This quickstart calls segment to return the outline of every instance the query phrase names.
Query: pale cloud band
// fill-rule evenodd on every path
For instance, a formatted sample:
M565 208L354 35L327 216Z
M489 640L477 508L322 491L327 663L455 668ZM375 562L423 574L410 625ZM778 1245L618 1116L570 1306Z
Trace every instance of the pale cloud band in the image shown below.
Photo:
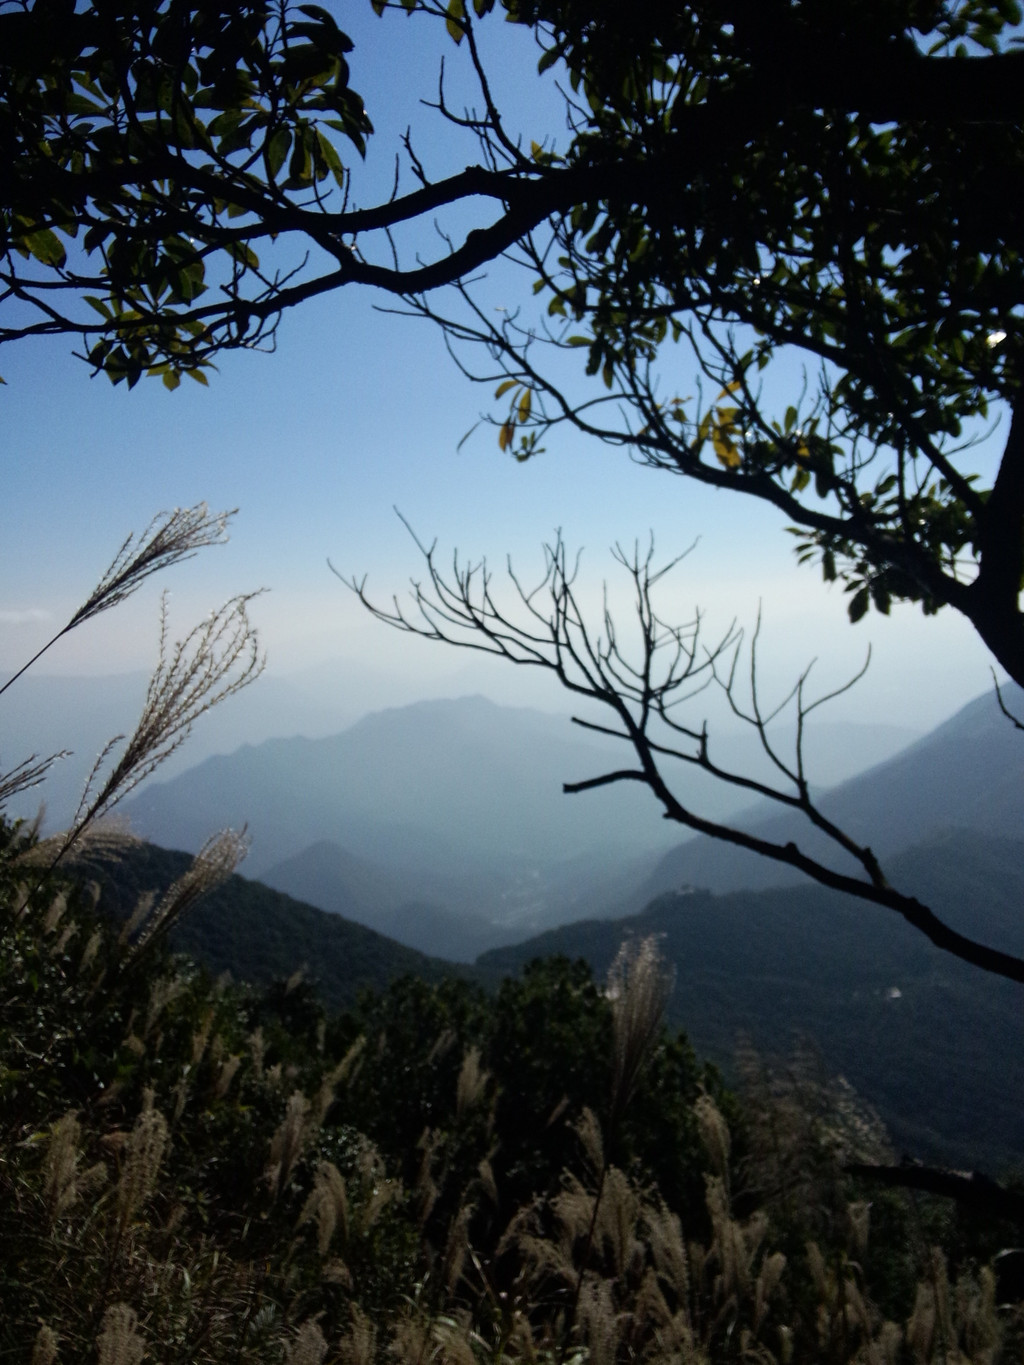
M0 609L0 625L20 625L48 621L52 619L52 613L44 609L38 608L29 608L27 609Z

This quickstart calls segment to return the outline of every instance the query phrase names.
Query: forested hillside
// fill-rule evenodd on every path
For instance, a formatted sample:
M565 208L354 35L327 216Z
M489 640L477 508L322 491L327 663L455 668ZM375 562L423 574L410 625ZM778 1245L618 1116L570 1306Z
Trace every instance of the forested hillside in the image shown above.
M1011 983L987 981L981 974L937 950L890 913L813 886L716 896L699 890L663 895L635 916L576 922L511 947L486 952L470 968L424 956L336 914L328 914L236 874L214 890L171 930L170 943L213 971L263 985L299 971L330 1008L351 1007L361 988L383 989L403 973L431 982L459 974L494 989L533 960L554 955L585 960L600 980L623 944L653 934L675 984L666 1004L667 1018L729 1075L735 1074L737 1052L748 1046L778 1058L797 1051L816 1053L822 1075L844 1075L883 1118L897 1147L911 1156L994 1170L1013 1165L1024 1151L1024 1119L1018 1097L1024 1090L1024 1034ZM1024 844L952 830L895 861L897 873L917 885L953 921L1012 952L1019 935L1019 906L1024 898ZM89 867L101 879L107 909L124 919L144 889L163 894L188 867L189 857L142 843Z
M326 1360L519 1361L630 1358L667 1361L698 1350L707 1359L819 1365L824 1338L831 1360L898 1358L904 1350L921 1362L1015 1360L1024 1326L1000 1249L1012 1243L1022 1200L1011 1191L971 1190L979 1209L856 1182L842 1165L891 1159L882 1134L849 1094L804 1075L783 1077L748 1057L742 1094L731 1093L660 1020L668 983L652 938L619 957L603 990L582 963L538 963L488 996L466 982L406 979L339 1015L327 1012L307 984L230 985L163 951L159 903L145 902L130 924L106 917L77 878L45 871L23 833L4 827L0 854L0 1289L0 1351L14 1359L59 1362L170 1360L297 1365Z
M354 1004L360 989L382 990L401 975L412 975L429 982L455 974L452 964L421 954L341 916L326 913L236 873L212 890L170 930L169 941L175 950L187 953L215 975L227 972L235 979L263 986L300 972L313 982L320 998L333 1009ZM162 896L187 872L192 856L143 843L117 848L111 856L88 855L82 862L82 874L97 878L106 912L123 921L129 918L142 894Z
M685 1029L701 1052L728 1068L744 1040L769 1053L786 1054L796 1045L810 1046L827 1075L842 1074L881 1113L900 1151L958 1164L1003 1166L1018 1163L1024 1150L1024 1028L1013 983L995 981L939 951L887 910L861 906L825 888L807 886L717 895L693 889L662 895L634 917L577 923L481 957L476 965L493 982L535 957L554 953L586 959L597 975L605 972L624 938L654 934L676 977L668 1008L671 1020ZM952 830L893 861L894 870L956 923L1014 951L1020 947L1020 906L1024 897L1024 844Z

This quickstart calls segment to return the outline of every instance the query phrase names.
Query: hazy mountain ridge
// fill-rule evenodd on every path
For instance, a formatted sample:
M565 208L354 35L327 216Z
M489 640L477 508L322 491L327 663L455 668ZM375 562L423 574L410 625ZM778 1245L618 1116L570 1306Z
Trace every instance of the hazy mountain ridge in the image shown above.
M384 843L389 860L421 865L424 859L445 866L455 850L463 860L489 867L498 858L510 864L525 857L555 861L610 839L626 844L635 838L652 847L660 842L653 801L638 800L645 792L597 793L597 800L577 803L563 799L561 782L606 767L609 746L577 738L563 718L523 709L500 708L482 697L424 703L369 715L340 734L320 739L275 739L209 760L172 781L156 784L129 806L144 835L165 838L181 847L196 847L216 808L220 823L248 820L253 834L253 865L261 870L326 837L371 860ZM419 830L424 846L406 857L404 839Z
M621 765L622 745L570 726L564 717L521 708L506 708L478 697L420 703L367 715L341 734L319 739L275 739L209 760L168 782L153 784L125 807L139 833L169 846L196 850L215 827L248 823L252 835L251 874L290 894L453 960L470 961L476 953L578 918L617 916L640 908L662 891L690 884L726 889L745 884L787 884L797 875L707 840L694 840L659 855L673 835L651 794L631 783L566 797L561 783ZM995 801L1020 810L1006 789L1016 781L1004 717L983 697L941 728L894 758L822 797L822 805L858 836L882 822L885 852L910 845L954 821L992 830L992 771L1006 776ZM686 773L689 793L703 776L714 817L741 819L723 804L743 797L699 773ZM954 772L972 799L951 818L956 803L936 801L937 772ZM779 815L753 811L754 827L789 838L797 832ZM1003 833L1018 832L1004 819Z
M12 813L34 816L41 795L46 799L49 829L61 828L70 820L95 757L113 736L130 733L138 719L149 676L142 671L109 675L63 675L35 671L6 694L0 713L0 754L8 768L33 752L41 756L65 748L71 754L55 766L45 788L33 790L15 802ZM201 718L187 744L162 766L157 781L166 781L217 754L229 754L246 744L257 745L271 738L294 737L319 738L337 735L362 717L385 708L402 709L413 703L409 692L419 684L341 657L288 675L268 673L259 683ZM825 722L815 726L809 742L809 756L815 781L834 785L853 772L892 753L914 738L914 733L897 727ZM744 740L735 732L715 730L723 757L733 756ZM461 694L456 669L450 679L434 678L431 697ZM546 714L568 734L565 711ZM722 805L722 793L711 799L715 809Z
M464 958L468 950L455 941L460 931L475 950L509 939L504 925L515 922L522 937L552 921L542 917L548 906L572 906L584 888L668 841L651 795L632 786L569 798L562 793L563 780L605 770L617 748L580 735L563 718L525 709L501 708L482 698L425 703L366 717L338 736L315 740L274 740L211 759L169 782L152 786L124 806L136 831L166 846L196 850L215 827L248 824L252 837L251 872L319 905L382 926L403 906L428 904L466 922L463 931L449 918L450 932L433 950ZM488 938L474 939L475 927L498 924ZM325 877L325 864L334 861L334 877Z
M852 838L886 859L919 843L943 828L958 827L1015 839L1024 837L1024 737L1017 735L1000 709L994 691L977 698L943 724L890 759L820 795L819 809ZM666 854L630 898L630 908L638 909L663 891L693 884L719 891L793 884L802 880L791 868L703 836L693 836ZM830 866L857 873L856 865L802 818L763 801L745 811L735 822L750 832L777 843L795 842ZM1024 714L1024 691L1009 685L1003 693L1009 708Z
M433 952L452 960L470 962L494 943L496 926L474 914L460 914L445 905L457 889L445 886L433 878L404 876L353 855L335 843L324 840L264 872L260 882L295 897L328 913L342 916L421 952Z
M342 914L412 947L460 962L472 962L480 953L505 943L514 943L555 925L595 915L616 916L648 869L650 856L624 860L593 849L557 865L541 867L525 862L501 879L456 882L420 869L411 874L404 868L389 868L357 857L333 841L322 840L261 874L260 880L323 910Z
M11 806L14 813L33 815L41 799L46 800L48 828L63 828L71 819L93 762L109 741L117 735L130 734L137 723L146 693L148 674L142 671L93 677L31 674L5 694L0 713L0 752L7 767L33 753L44 756L61 749L69 750L69 756L55 765L45 786L26 793ZM278 734L316 735L335 732L352 717L286 678L261 678L257 687L243 690L232 702L200 718L188 743L161 766L160 773L164 781L215 754L232 751L269 726Z

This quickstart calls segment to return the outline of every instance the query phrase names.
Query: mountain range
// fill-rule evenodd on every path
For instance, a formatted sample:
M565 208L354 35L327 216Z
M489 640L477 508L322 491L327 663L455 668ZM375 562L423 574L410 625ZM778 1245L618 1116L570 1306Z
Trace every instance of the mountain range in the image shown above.
M130 809L136 828L194 849L214 826L249 815L256 845L249 870L273 888L232 877L227 911L214 901L179 942L214 967L260 978L306 963L333 1004L351 997L354 982L380 985L405 970L435 979L457 961L492 985L533 957L555 953L586 958L600 977L625 938L654 934L676 979L670 1012L701 1052L727 1067L739 1037L770 1054L786 1053L798 1036L813 1038L828 1074L841 1073L879 1110L898 1143L916 1156L1002 1166L1024 1153L1024 1034L1018 988L975 971L934 948L893 913L817 887L742 884L794 875L756 862L744 869L736 851L697 837L658 849L656 808L631 784L565 799L560 781L601 772L618 751L554 717L471 698L378 712L331 739L274 741L209 760L143 793ZM993 697L985 695L900 754L822 795L821 809L879 852L891 882L923 900L961 931L1019 955L1023 949L1024 835L1017 736ZM764 803L736 816L751 830L789 839L797 828Z
M370 714L338 735L276 739L213 757L165 782L153 782L124 807L138 833L165 846L194 851L218 827L247 824L252 838L249 873L274 888L383 932L416 949L459 961L577 919L614 917L639 910L661 892L694 885L721 891L793 883L799 874L707 838L684 838L664 819L653 796L635 781L566 797L561 784L622 766L625 745L552 715L473 697L420 703ZM1024 839L1021 767L1016 761L1016 737L993 696L984 696L896 755L820 795L821 808L856 839L870 843L883 859L952 826ZM843 860L801 820L766 802L743 809L745 793L688 768L680 773L688 802L702 813L784 843L794 838L827 861ZM864 758L870 751L856 732L847 741Z
M247 824L252 839L251 874L282 890L389 932L403 923L413 927L403 940L464 961L481 949L574 917L574 897L632 867L634 880L668 842L651 794L625 785L570 799L562 795L562 780L599 773L620 760L615 742L576 730L565 718L473 698L423 703L368 715L339 735L317 739L277 739L214 757L166 782L153 784L124 807L137 833L164 845L194 852L217 827Z
M975 699L943 724L896 755L820 795L819 810L861 845L867 844L884 860L945 828L956 827L1014 839L1024 838L1024 747L992 690ZM797 879L790 868L705 836L684 840L662 858L644 882L636 887L629 903L637 910L660 892L688 884L720 891L791 884ZM751 833L781 844L793 841L832 867L854 872L854 865L800 816L763 802L744 811L738 822ZM1008 710L1024 717L1024 691L1012 685L1002 689Z

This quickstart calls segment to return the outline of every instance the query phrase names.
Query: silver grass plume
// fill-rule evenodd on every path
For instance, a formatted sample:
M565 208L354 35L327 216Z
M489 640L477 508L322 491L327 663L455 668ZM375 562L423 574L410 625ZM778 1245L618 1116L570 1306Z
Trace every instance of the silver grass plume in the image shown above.
M705 1176L706 1204L713 1231L711 1255L717 1262L719 1270L715 1286L715 1297L718 1302L749 1296L753 1281L753 1268L757 1252L767 1232L767 1217L760 1209L746 1223L741 1224L732 1217L728 1194L724 1183L719 1176ZM817 1276L816 1267L811 1264L812 1278ZM808 1247L809 1262L812 1258L811 1243ZM820 1273L825 1276L824 1264L820 1263Z
M122 735L111 741L96 760L61 852L73 846L84 830L120 802L186 741L197 718L257 679L266 664L247 614L248 604L258 593L235 596L172 646L168 646L166 594L161 605L159 657L136 729L102 781L99 775Z
M660 1202L645 1209L646 1237L657 1273L663 1279L679 1302L685 1304L689 1301L691 1282L689 1258L679 1216Z
M480 1064L480 1048L475 1046L466 1051L457 1081L456 1112L458 1118L462 1118L479 1103L483 1096L491 1076Z
M126 600L151 575L195 555L201 548L227 542L227 525L237 509L211 515L205 502L193 507L158 514L138 537L133 533L128 536L90 595L62 629L0 688L0 695L58 640L83 623Z
M264 1068L264 1064L266 1045L261 1025L257 1027L248 1039L254 1076L258 1079L262 1079Z
M146 1090L144 1097L144 1106L127 1141L124 1162L116 1192L121 1228L125 1227L148 1199L154 1188L168 1138L168 1128L165 1119L153 1106L153 1090Z
M395 1318L390 1325L390 1340L387 1355L398 1362L407 1362L417 1365L430 1359L433 1353L433 1344L430 1340L429 1326L422 1316L413 1313L412 1309L407 1308L402 1316Z
M51 1218L55 1223L74 1202L78 1193L78 1170L81 1154L79 1143L81 1132L80 1125L74 1113L67 1113L52 1126L44 1164L44 1198Z
M181 974L159 977L151 987L142 1037L148 1038L160 1017L169 1005L173 1004L186 990L186 981Z
M350 1079L365 1047L365 1038L361 1034L350 1047L337 1065L323 1075L313 1108L312 1126L317 1127L322 1126L335 1100L338 1086Z
M265 1177L275 1199L287 1184L295 1164L303 1148L309 1129L310 1102L300 1091L296 1090L288 1099L285 1116L272 1137L269 1159L265 1172Z
M225 829L208 839L183 875L172 884L142 923L140 932L129 952L129 961L141 953L156 940L165 936L188 910L202 898L228 879L247 854L250 845L245 828L240 831Z
M50 768L55 762L68 756L69 750L62 750L42 760L35 753L7 773L0 773L0 809L2 809L12 797L43 782L47 776Z
M765 1257L761 1265L754 1288L754 1309L753 1326L755 1332L760 1332L763 1325L770 1301L781 1282L788 1260L783 1252L775 1252Z
M701 1139L710 1158L715 1172L722 1179L727 1189L729 1182L729 1161L731 1149L731 1138L726 1121L710 1095L703 1093L698 1098L693 1107Z
M438 1345L428 1358L443 1361L445 1365L478 1365L471 1338L476 1336L471 1329L467 1314L461 1312L457 1314L443 1314L438 1316L431 1325L431 1336Z
M88 940L79 961L77 970L79 975L83 977L95 961L102 943L102 934L98 928L93 931Z
M623 1276L631 1266L643 1259L643 1247L637 1236L637 1227L641 1209L641 1201L627 1175L617 1167L610 1166L607 1171L601 1199L597 1209L595 1243L610 1260L616 1276Z
M606 1168L604 1146L599 1121L590 1106L585 1106L575 1127L575 1131L583 1150L589 1172L595 1180L600 1179L600 1173Z
M353 1302L350 1309L352 1322L348 1332L339 1343L339 1357L344 1365L372 1365L376 1357L376 1330L370 1318Z
M369 1190L369 1196L362 1201L358 1211L359 1232L363 1236L374 1227L385 1208L394 1201L402 1198L405 1192L400 1182L389 1176L383 1159L374 1144L364 1137L361 1141L357 1165L357 1169L364 1184Z
M146 1347L145 1340L138 1331L138 1322L136 1312L125 1303L116 1303L106 1310L103 1320L102 1329L96 1341L98 1360L98 1365L141 1365Z
M607 993L612 1005L614 1036L614 1046L611 1120L612 1126L628 1105L642 1070L657 1039L673 981L661 958L655 936L649 936L639 941L628 941L622 945L609 972Z
M322 1257L326 1255L336 1230L340 1229L342 1243L348 1242L349 1214L346 1184L343 1177L334 1164L326 1160L319 1163L315 1174L313 1188L307 1199L299 1218L299 1226L316 1221L318 1253Z
M233 1054L220 1064L214 1088L215 1098L222 1099L226 1096L242 1063L242 1056L238 1054Z
M308 1320L300 1325L286 1353L286 1365L320 1365L327 1352L327 1343L316 1320Z
M115 816L93 823L81 832L72 850L62 853L67 841L66 831L32 842L19 852L14 860L18 867L50 868L56 858L62 857L84 867L87 872L90 858L101 857L107 861L124 858L132 848L137 847L141 841L129 829L126 822Z
M436 1159L444 1144L444 1132L429 1128L424 1129L417 1143L417 1150L422 1154L414 1188L414 1192L417 1199L419 1224L423 1229L437 1201L440 1191L433 1177Z
M462 1203L450 1225L444 1253L444 1278L449 1295L453 1295L462 1277L467 1256L470 1250L469 1241L469 1225L476 1208L472 1203Z
M906 1341L915 1362L930 1362L936 1323L936 1298L934 1286L925 1279L918 1283L914 1306L906 1328Z
M30 1365L54 1365L58 1357L58 1337L50 1326L43 1324L39 1329L34 1342Z
M866 1255L869 1236L871 1205L869 1201L854 1201L847 1204L846 1209L847 1221L851 1251L854 1256L862 1257Z
M612 1281L595 1276L587 1281L581 1291L578 1304L578 1321L581 1335L588 1349L587 1359L590 1365L614 1365L618 1357L623 1331L628 1315L616 1313Z
M43 933L48 936L55 932L67 910L67 896L62 892L57 892L52 898L43 917Z

